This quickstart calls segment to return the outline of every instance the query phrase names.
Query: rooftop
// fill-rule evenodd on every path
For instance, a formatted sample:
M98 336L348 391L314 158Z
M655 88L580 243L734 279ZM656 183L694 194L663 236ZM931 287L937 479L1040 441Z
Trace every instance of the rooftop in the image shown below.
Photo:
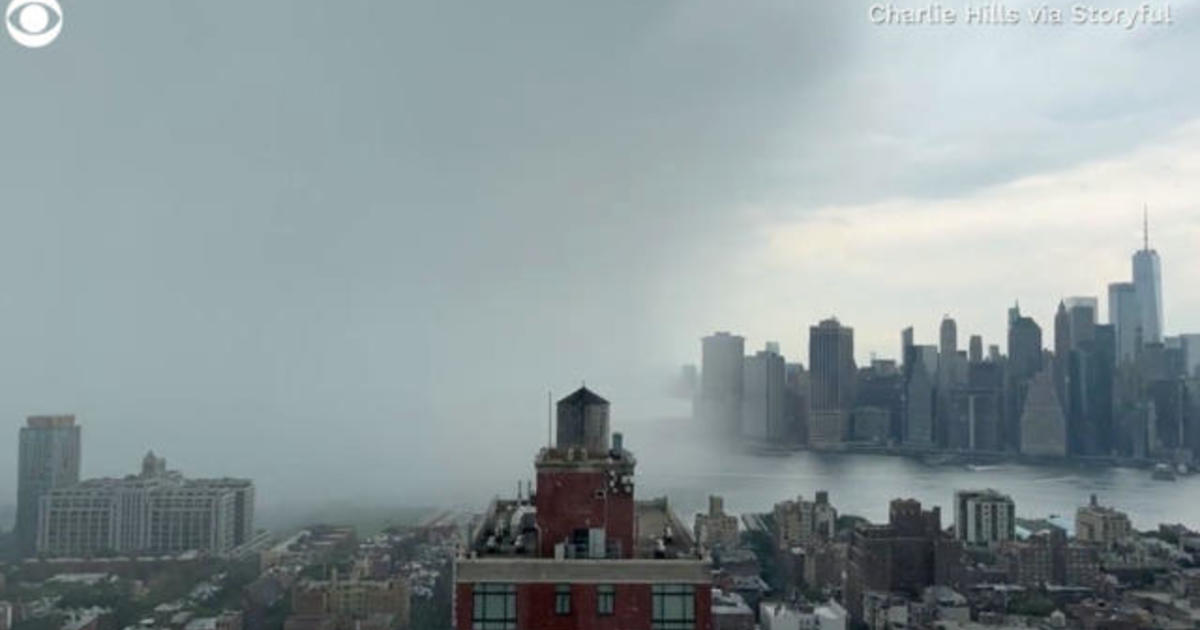
M582 386L576 391L560 400L559 404L568 404L591 405L596 404L609 405L608 401L590 390L586 386Z
M736 614L741 615L753 615L753 611L749 607L741 596L736 593L724 591L718 588L712 588L712 611L714 615L732 615Z
M486 557L521 556L537 552L536 508L530 499L495 499L488 507L483 519L474 532L470 547L477 555ZM679 558L692 555L695 549L695 542L689 530L671 509L665 496L655 499L635 502L636 557L648 559Z

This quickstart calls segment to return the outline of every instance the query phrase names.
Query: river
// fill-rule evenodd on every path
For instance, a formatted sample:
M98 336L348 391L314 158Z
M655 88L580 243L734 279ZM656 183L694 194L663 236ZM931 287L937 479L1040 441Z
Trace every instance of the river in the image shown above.
M1152 480L1150 470L1073 465L1037 466L1013 463L985 466L931 465L912 458L883 455L799 451L784 455L754 455L737 448L715 449L689 432L690 420L679 419L630 426L625 442L639 460L636 477L638 498L667 495L676 512L690 525L692 514L706 509L709 493L723 495L728 513L769 511L776 502L801 495L810 499L817 490L827 490L838 513L859 515L874 521L886 521L889 500L907 496L941 508L944 527L953 522L951 506L955 490L994 488L1013 497L1018 517L1035 518L1059 515L1073 522L1074 511L1095 493L1101 502L1129 513L1135 527L1148 530L1162 523L1180 523L1200 529L1200 475L1181 476L1175 481Z

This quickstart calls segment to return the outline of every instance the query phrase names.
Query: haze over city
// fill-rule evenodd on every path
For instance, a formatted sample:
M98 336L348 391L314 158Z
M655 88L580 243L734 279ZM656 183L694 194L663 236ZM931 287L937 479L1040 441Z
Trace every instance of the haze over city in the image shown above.
M585 381L613 401L613 417L634 425L689 412L662 392L680 363L696 362L699 337L717 329L738 329L752 348L776 339L787 356L807 356L807 327L833 314L855 329L857 358L898 357L900 328L914 324L919 342L933 343L943 313L1002 348L1006 310L1014 301L1047 328L1061 296L1104 295L1106 283L1129 277L1129 254L1141 245L1142 207L1149 207L1152 244L1161 255L1165 329L1170 334L1200 330L1200 298L1190 277L1200 265L1200 92L1185 61L1200 53L1195 2L1172 3L1177 23L1166 31L878 28L866 18L867 3L695 2L463 5L353 2L269 3L112 2L70 4L62 37L46 50L3 49L5 147L0 157L4 228L1 232L0 412L10 436L30 413L75 413L83 427L86 476L124 475L151 447L187 473L254 477L265 506L317 504L329 492L351 501L428 505L506 490L546 436L546 391L564 395ZM0 475L0 504L15 503L15 479ZM0 449L0 469L16 469L15 448Z

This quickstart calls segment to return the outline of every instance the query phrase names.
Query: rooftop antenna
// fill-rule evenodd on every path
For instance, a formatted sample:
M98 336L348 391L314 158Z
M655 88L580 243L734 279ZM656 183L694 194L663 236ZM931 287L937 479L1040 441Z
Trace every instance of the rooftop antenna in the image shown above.
M547 448L552 448L552 395L552 391L548 389L547 394Z

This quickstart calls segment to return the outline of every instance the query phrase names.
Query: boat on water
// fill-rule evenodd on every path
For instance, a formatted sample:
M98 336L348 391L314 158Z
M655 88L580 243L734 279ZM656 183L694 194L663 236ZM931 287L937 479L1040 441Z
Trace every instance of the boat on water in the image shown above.
M1163 463L1155 464L1152 474L1152 478L1156 480L1167 481L1172 481L1176 480L1176 472L1174 468L1167 464Z

